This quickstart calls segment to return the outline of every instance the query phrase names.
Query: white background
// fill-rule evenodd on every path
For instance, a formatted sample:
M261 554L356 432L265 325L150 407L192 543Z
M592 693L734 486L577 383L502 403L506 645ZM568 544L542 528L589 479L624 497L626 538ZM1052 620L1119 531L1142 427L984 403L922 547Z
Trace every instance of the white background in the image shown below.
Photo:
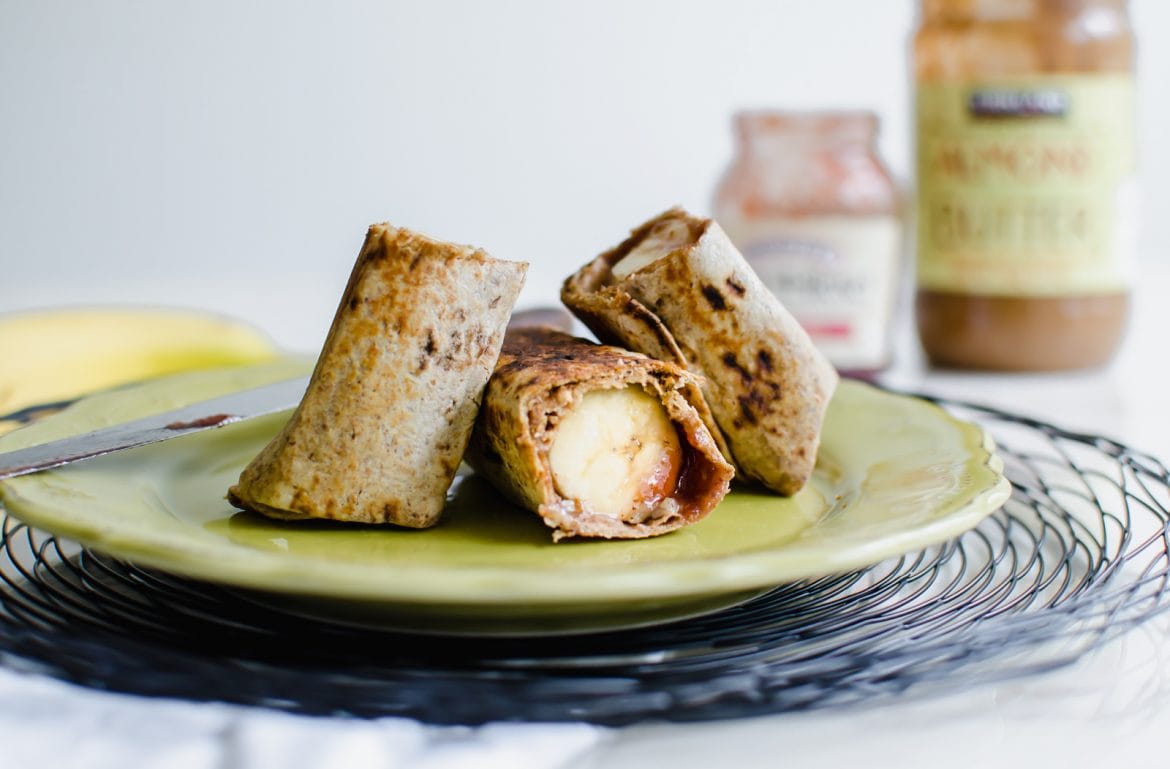
M743 107L872 108L883 118L882 153L900 180L910 177L909 39L915 19L911 0L855 0L507 2L193 2L0 0L0 310L115 301L197 306L245 317L293 348L313 348L322 338L368 223L383 220L485 248L498 257L533 263L521 306L554 301L561 278L644 219L675 203L706 213L714 185L732 153L731 113ZM1140 144L1147 205L1142 237L1143 256L1155 259L1170 250L1170 221L1150 198L1170 172L1168 88L1170 52L1160 33L1170 28L1170 2L1132 0L1140 47Z
M903 182L910 173L908 41L913 24L912 0L790 0L703 2L318 2L128 2L0 0L0 310L115 301L203 307L245 317L291 348L310 349L322 339L368 223L384 219L533 263L523 304L552 302L561 278L641 220L676 202L702 212L731 153L730 114L743 107L874 108L883 119L882 153ZM1068 669L926 702L681 726L647 724L611 734L573 724L568 733L505 725L449 734L402 721L346 722L286 718L270 712L118 698L0 669L0 736L14 765L121 767L489 766L562 765L566 755L583 754L573 768L771 766L790 757L803 766L855 766L950 767L1162 766L1170 712L1170 649L1165 615ZM1129 341L1112 368L1086 374L1016 377L931 373L924 387L916 370L894 384L993 403L1170 456L1170 406L1165 396L1165 330L1170 324L1170 219L1162 186L1170 175L1170 45L1170 1L1132 0L1140 45L1139 140L1146 203L1141 245L1145 271Z

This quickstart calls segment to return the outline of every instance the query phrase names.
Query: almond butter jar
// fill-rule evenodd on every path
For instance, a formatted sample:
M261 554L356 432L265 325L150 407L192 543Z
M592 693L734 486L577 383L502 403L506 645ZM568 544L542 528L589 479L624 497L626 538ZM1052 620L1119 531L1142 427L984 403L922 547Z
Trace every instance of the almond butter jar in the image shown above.
M917 158L917 326L926 356L936 365L1005 370L1053 370L1091 367L1108 361L1119 345L1127 321L1131 263L1134 254L1133 37L1125 0L921 0L920 24L914 38Z
M844 373L866 377L888 366L891 353L891 324L902 250L902 229L898 188L876 152L878 118L870 112L787 112L757 111L736 114L737 153L716 191L713 215L762 280L780 299L830 361Z

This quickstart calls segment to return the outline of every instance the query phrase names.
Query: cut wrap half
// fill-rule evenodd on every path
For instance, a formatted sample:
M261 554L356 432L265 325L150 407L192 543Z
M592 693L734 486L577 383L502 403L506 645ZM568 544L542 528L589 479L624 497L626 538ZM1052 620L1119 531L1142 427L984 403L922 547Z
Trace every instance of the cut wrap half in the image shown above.
M602 254L567 279L562 288L562 301L605 343L616 344L680 366L702 377L702 393L715 419L710 425L726 456L743 475L785 495L796 493L807 481L815 464L823 418L838 380L837 372L769 289L765 287L717 223L674 208L638 227L626 241Z
M467 443L485 385L496 363L509 316L524 279L526 265L494 259L481 250L440 241L381 223L370 227L302 401L282 430L244 470L228 496L233 505L278 518L318 518L423 528L437 523Z
M591 343L546 327L509 330L495 371L488 385L465 460L513 501L540 515L557 540L567 537L642 538L666 533L704 518L726 494L735 469L726 463L694 404L701 402L696 378L675 366L630 351Z

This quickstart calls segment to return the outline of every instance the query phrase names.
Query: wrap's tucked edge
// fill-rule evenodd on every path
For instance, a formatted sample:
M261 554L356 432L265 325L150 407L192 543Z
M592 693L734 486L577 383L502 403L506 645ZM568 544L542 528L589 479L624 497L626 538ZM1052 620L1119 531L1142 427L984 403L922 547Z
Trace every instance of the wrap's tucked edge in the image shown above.
M641 225L621 244L595 258L563 282L561 300L604 342L620 345L678 365L702 377L702 393L710 413L704 415L724 454L743 476L755 480L781 494L790 495L803 488L814 468L823 418L838 381L838 373L814 345L802 327L758 277L717 223L674 208ZM615 265L663 228L669 228L673 238L684 232L686 240L624 276L614 275Z

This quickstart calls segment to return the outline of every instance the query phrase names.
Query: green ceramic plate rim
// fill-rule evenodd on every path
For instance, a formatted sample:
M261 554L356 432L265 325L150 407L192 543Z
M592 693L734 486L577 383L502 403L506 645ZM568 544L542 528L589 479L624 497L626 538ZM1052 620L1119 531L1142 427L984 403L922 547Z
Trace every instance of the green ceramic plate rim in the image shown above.
M859 382L842 381L841 388L862 388L873 398L908 398L965 433L965 444L976 447L968 466L978 466L986 477L972 489L969 498L945 516L918 527L886 534L873 541L840 550L822 547L805 548L818 554L813 568L807 558L792 558L799 545L713 557L609 568L603 573L590 572L584 580L580 571L487 566L430 566L339 562L334 559L259 551L227 540L206 541L172 536L137 536L114 527L64 518L56 506L43 506L20 495L21 477L0 484L0 498L14 516L29 524L129 562L219 584L292 595L408 605L442 605L474 607L572 603L584 605L687 598L733 593L865 568L883 560L945 541L970 529L1005 503L1011 492L991 436L978 425L961 420L931 402L881 390Z

